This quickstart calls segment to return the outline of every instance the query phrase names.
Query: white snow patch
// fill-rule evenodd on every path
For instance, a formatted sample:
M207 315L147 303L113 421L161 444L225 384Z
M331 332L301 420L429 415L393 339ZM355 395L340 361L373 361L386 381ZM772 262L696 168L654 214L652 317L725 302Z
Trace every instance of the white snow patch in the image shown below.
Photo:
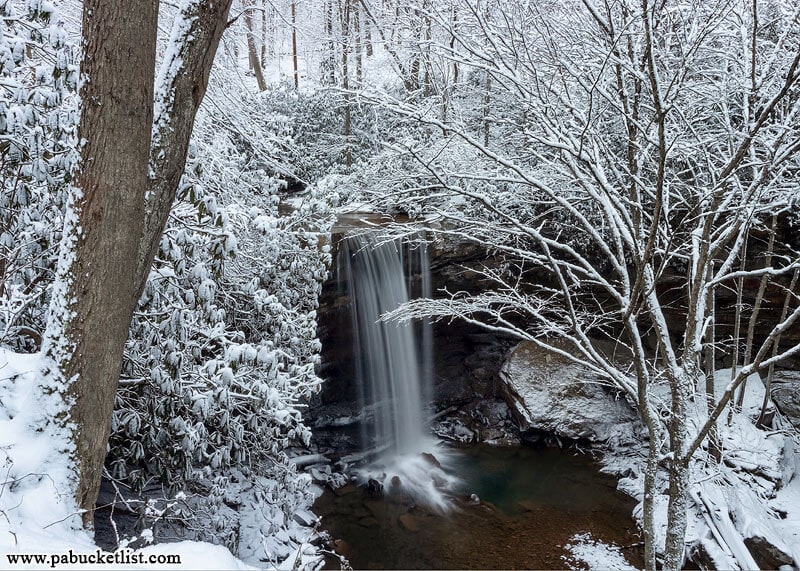
M571 556L561 556L570 569L602 569L612 571L632 571L636 569L626 560L619 547L615 545L610 545L595 539L587 532L576 534L570 538L570 542L564 546Z
M766 393L760 377L756 374L748 377L742 409L736 411L729 419L727 409L717 422L724 462L717 464L705 454L705 442L691 462L693 502L688 503L686 546L702 545L718 568L747 568L752 565L752 559L742 540L760 536L794 558L796 566L800 567L800 519L800 484L796 475L798 459L795 441L797 434L786 431L762 430L754 425ZM643 475L646 458L646 442L641 442L634 447L611 448L603 459L604 471L625 476L619 480L619 489L639 500L634 516L641 524L642 514ZM666 473L661 469L657 476L657 494L654 501L655 541L658 551L663 550L667 523ZM697 398L690 409L689 426L698 431L708 415L704 398ZM717 399L730 384L731 369L722 369L715 373L715 390ZM665 385L652 385L651 396L667 410L669 392Z

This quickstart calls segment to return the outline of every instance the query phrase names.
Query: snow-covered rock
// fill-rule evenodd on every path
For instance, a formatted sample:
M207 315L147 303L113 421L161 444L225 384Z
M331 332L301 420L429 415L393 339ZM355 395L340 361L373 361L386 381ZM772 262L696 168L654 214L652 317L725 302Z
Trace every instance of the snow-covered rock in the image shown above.
M789 422L800 431L800 371L777 371L774 376L770 393L772 399L778 409Z
M559 436L574 439L585 439L595 443L606 442L613 446L622 445L634 442L643 428L636 412L623 395L602 384L595 374L554 352L541 348L530 342L522 342L513 349L505 361L500 374L503 384L504 397L514 413L522 430L535 430L555 433Z

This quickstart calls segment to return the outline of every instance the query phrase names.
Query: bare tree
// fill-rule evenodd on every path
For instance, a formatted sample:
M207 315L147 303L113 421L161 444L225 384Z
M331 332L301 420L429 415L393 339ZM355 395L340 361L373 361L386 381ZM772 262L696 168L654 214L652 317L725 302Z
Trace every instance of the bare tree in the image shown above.
M249 66L255 75L259 91L266 91L266 84L264 79L263 72L259 58L253 21L253 10L254 8L252 0L249 0L243 7L244 19L247 31L246 35L247 41ZM294 11L294 3L292 3L292 8Z
M272 48L272 44L268 34L269 29L267 13L268 9L266 0L261 0L260 8L261 12L261 18L260 22L261 26L260 33L260 61L262 69L267 66L267 45L269 41ZM275 12L270 11L270 24Z
M290 6L291 18L292 50L293 78L295 89L299 88L298 54L297 43L297 25L296 2L295 0L291 0Z
M349 82L350 78L349 68L350 36L350 17L351 11L350 0L340 0L340 8L342 48L341 62L342 84L345 100L343 134L345 139L344 160L347 167L352 166L352 154L350 142L351 132L351 96L349 92L350 86Z
M355 57L356 77L356 84L361 85L363 78L362 43L362 38L360 12L361 12L359 4L354 2L352 7L353 31L354 38L353 51Z
M334 0L324 0L324 20L327 49L327 53L323 62L323 80L330 85L334 85L336 81L335 73L336 69L336 54L334 32L334 9L333 11Z
M791 275L800 260L754 269L738 267L751 226L787 205L798 166L800 95L800 46L796 32L798 11L782 12L768 36L752 24L755 2L736 0L695 4L584 0L579 4L499 2L489 14L483 5L466 2L457 29L448 13L433 12L437 25L455 38L454 44L436 43L436 50L463 69L492 79L495 125L505 133L503 144L487 145L479 115L445 123L428 108L378 95L398 114L437 128L448 136L434 144L398 149L419 159L418 180L411 184L406 173L397 189L401 201L417 211L436 212L445 220L445 233L487 244L505 261L500 267L481 270L496 287L479 295L455 294L443 300L413 302L391 316L400 318L453 316L545 346L589 368L621 390L636 404L650 436L643 499L646 567L656 569L655 521L656 473L661 462L668 469L668 520L663 569L680 569L684 559L691 463L715 427L736 389L752 374L800 351L800 346L780 347L780 336L800 318L800 309L789 311L755 345L748 362L740 364L721 394L713 394L713 359L714 289L737 280ZM601 350L598 341L613 339L633 357L630 365L620 365ZM680 325L673 328L675 295L661 286L672 274L680 277ZM697 428L688 421L696 402L710 402L706 420ZM664 405L653 393L663 390L669 399ZM758 78L754 88L752 65Z

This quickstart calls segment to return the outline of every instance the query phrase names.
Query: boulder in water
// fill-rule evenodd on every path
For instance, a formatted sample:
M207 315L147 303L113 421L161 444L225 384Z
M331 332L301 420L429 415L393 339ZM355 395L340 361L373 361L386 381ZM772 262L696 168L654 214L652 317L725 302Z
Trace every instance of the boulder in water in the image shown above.
M571 361L566 357L526 341L519 344L511 351L502 368L501 375L503 395L519 423L521 430L542 431L566 438L587 440L593 443L607 443L613 446L633 443L643 427L637 413L623 395L600 383L595 373Z
M366 484L366 488L369 493L374 494L380 494L383 490L383 483L376 479L370 478Z
M433 454L425 452L422 452L420 455L422 458L424 460L433 466L433 467L441 469L441 464L437 458Z

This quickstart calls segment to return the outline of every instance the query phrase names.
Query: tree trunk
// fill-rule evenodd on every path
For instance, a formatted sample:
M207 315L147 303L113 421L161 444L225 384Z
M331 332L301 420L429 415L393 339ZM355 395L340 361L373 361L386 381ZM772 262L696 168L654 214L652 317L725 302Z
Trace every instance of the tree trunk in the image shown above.
M80 94L83 102L78 135L83 141L81 168L75 180L76 190L72 214L78 227L68 228L73 247L62 248L57 290L65 292L65 299L55 299L47 335L47 353L56 360L61 376L71 382L69 389L78 474L76 497L86 527L91 527L105 456L124 345L138 296L135 264L125 262L136 259L143 228L152 124L158 0L84 0L83 8L84 57L81 71L85 77Z
M260 60L262 71L267 65L267 52L268 32L267 9L266 0L261 0L261 31Z
M257 83L259 91L266 91L266 85L258 55L255 38L252 15L252 4L248 3L244 8L244 18L247 31L246 35L247 39L249 67L253 70Z
M705 337L704 358L705 391L707 411L710 416L716 405L715 385L716 353L715 347L716 333L716 288L710 286L708 290L707 301L709 320ZM715 424L709 432L709 453L718 462L722 462L722 449L719 438L718 429ZM707 279L710 283L713 278L714 262L708 264L707 273Z
M736 303L734 317L733 344L732 353L731 382L736 377L736 373L740 363L741 329L741 321L743 305L744 278L740 276L736 281ZM747 256L747 236L745 238L740 257L740 272L744 273L746 268ZM731 406L727 422L731 422L735 406ZM746 362L741 364L746 365Z
M482 111L483 133L483 143L484 147L488 147L490 140L490 111L491 99L492 79L490 74L486 71L485 76L485 91Z
M430 44L432 37L432 31L430 13L430 3L426 0L423 4L423 36L424 44L420 48L420 53L422 57L423 73L422 83L423 91L423 96L427 98L431 93L432 82L431 73Z
M367 58L372 57L374 53L371 32L371 26L369 20L365 18L364 23L364 33L365 53Z
M655 501L658 468L660 433L660 421L657 414L653 411L649 394L650 379L647 367L647 359L638 325L632 314L627 316L625 324L635 359L637 386L637 404L640 416L647 429L648 437L648 451L647 460L644 476L644 485L642 527L644 542L645 570L650 571L655 571L656 567L655 514Z
M183 170L195 114L204 94L214 55L227 21L230 0L214 3L199 0L187 2L176 18L171 55L164 62L157 83L154 79L157 23L157 0L85 0L83 22L85 38L83 73L88 77L81 89L83 104L78 136L86 142L82 150L82 167L76 178L76 190L67 216L45 345L46 354L56 360L61 378L68 382L70 417L74 432L77 477L76 502L83 512L83 524L90 528L105 457L124 343ZM157 87L158 115L154 115L154 83Z
M689 493L689 473L688 458L672 458L670 463L668 492L669 496L667 533L662 570L667 571L678 571L683 568L685 545L685 537L687 525L687 516ZM685 438L678 437L678 442L685 443Z
M335 46L333 34L333 0L326 0L325 11L325 29L328 45L328 52L325 67L325 73L323 79L327 79L328 85L335 85L336 80L335 75Z
M361 26L359 5L355 4L352 8L354 40L354 49L356 72L356 85L360 86L362 82L363 71L362 54L362 47Z
M748 327L745 345L745 351L744 364L749 363L751 359L755 333L755 329L766 289L770 279L769 274L764 274L760 281L758 290L756 294L751 314L748 323ZM771 267L772 261L777 223L777 214L772 214L767 250L764 263L765 267ZM746 378L739 390L736 401L736 405L740 410L743 406L747 383Z
M295 90L299 88L298 52L297 47L296 11L296 4L295 0L292 0L290 6L291 14L292 34L291 32L292 42L293 77Z
M349 44L350 12L350 0L343 0L341 4L342 8L341 20L342 38L342 87L344 91L345 104L344 111L345 165L349 168L352 164L352 157L350 145L351 127L351 109L349 89L349 71L348 66Z
M191 25L182 27L179 48L171 51L173 58L182 61L181 67L167 61L163 62L159 76L159 107L166 110L165 114L157 119L150 148L150 163L153 168L148 187L145 226L140 244L137 265L137 301L145 286L152 262L158 250L159 240L167 221L184 169L195 117L205 94L215 54L226 25L232 0L223 0L219 2L206 2L201 0L191 3L180 16Z
M678 571L683 567L690 479L689 463L690 458L687 454L689 432L687 423L689 402L696 389L699 376L699 356L688 350L682 358L683 362L682 373L670 379L671 405L671 418L669 424L670 453L668 494L669 498L667 515L668 519L663 565L664 571Z
M774 375L775 364L771 363L768 368L765 384L765 392L757 422L757 426L763 426L765 422L768 405L771 398L771 388ZM796 288L800 277L800 269L795 269L788 289L785 297L781 315L779 322L786 320L791 302L795 295ZM778 334L774 342L772 354L773 358L777 356L780 349L782 335Z

